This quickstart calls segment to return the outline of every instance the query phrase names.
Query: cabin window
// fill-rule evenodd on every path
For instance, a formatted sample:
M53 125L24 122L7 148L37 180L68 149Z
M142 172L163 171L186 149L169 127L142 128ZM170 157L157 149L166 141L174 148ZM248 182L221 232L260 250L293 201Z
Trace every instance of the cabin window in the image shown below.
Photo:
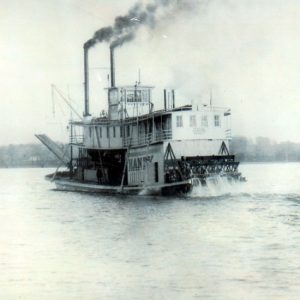
M106 127L107 131L107 138L109 138L109 126Z
M89 127L89 135L90 139L92 135L92 129L93 128Z
M218 115L214 115L214 123L215 127L220 127L220 116Z
M101 139L102 137L102 127L99 127L100 137Z
M182 116L176 116L176 126L179 127L183 127L183 123Z
M202 127L208 127L208 119L206 115L203 115L201 119L201 123Z
M113 127L113 136L115 139L116 135L116 129L114 125Z
M191 115L190 118L190 127L196 127L197 126L196 121L196 116L195 115Z
M120 128L120 137L124 136L123 135L122 126L118 127Z
M158 166L158 162L155 162L154 164L155 178L155 182L158 182L159 180L159 175Z

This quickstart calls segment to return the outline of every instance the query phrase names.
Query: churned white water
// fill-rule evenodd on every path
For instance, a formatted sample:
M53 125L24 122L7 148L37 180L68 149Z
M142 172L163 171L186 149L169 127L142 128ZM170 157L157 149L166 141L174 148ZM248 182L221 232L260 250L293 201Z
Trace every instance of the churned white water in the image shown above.
M44 180L43 176L51 171L46 169L0 169L0 299L166 299L300 299L300 164L244 164L239 168L247 178L247 183L232 184L220 178L218 185L210 183L204 188L198 187L190 195L181 197L121 196L107 196L56 191L50 183Z

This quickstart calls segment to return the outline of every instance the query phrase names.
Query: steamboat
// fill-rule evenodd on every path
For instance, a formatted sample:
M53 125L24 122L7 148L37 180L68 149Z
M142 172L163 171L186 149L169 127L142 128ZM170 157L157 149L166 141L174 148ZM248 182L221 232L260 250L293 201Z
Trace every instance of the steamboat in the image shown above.
M62 190L89 192L137 194L146 191L152 194L165 194L188 193L196 186L206 185L208 181L223 177L230 181L243 181L244 179L238 169L239 162L235 161L235 156L229 153L228 146L231 136L230 120L231 116L230 109L206 105L187 105L176 107L175 102L175 90L163 90L164 108L155 111L152 98L153 86L142 85L139 81L131 86L116 86L115 81L115 72L114 47L110 46L110 87L107 88L108 102L108 111L92 117L89 110L89 83L88 60L88 47L84 47L84 113L82 118L77 121L72 120L69 125L71 133L68 150L64 151L45 134L39 134L35 136L52 151L68 169L60 173L57 168L56 173L45 176L56 184L57 189Z

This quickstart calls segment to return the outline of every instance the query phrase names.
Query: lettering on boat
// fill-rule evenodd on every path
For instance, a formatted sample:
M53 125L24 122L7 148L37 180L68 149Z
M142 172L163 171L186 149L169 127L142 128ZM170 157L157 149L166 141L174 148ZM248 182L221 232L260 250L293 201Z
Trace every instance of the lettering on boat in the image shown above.
M132 171L145 170L147 163L151 163L153 160L153 155L146 155L148 156L143 156L139 157L129 158L128 163L128 171Z

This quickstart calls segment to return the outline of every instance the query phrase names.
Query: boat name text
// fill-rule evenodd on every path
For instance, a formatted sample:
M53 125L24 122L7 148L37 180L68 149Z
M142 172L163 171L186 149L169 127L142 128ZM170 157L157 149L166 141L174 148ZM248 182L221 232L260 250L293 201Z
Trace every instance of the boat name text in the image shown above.
M146 168L146 164L149 163L151 163L153 159L153 155L149 155L145 156L132 158L129 158L128 163L128 171L134 171L143 170Z

